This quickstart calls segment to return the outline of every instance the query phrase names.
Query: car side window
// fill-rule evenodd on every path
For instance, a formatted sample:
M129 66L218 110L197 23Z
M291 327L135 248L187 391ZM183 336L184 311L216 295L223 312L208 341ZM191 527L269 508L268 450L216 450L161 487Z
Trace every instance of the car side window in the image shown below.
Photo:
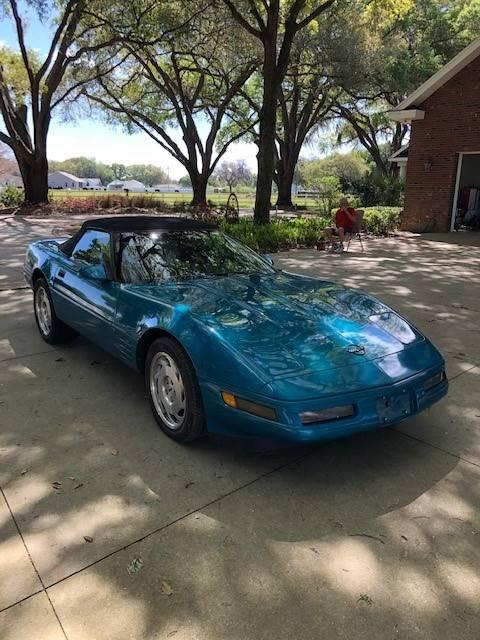
M149 282L151 278L142 261L142 254L150 247L144 247L139 241L139 237L134 234L122 234L121 241L121 260L120 264L121 278L124 283L136 283ZM154 246L153 241L150 246Z
M110 255L110 234L105 232L94 230L87 230L78 241L73 250L71 255L72 259L80 261L90 265L103 265L105 261L109 259Z

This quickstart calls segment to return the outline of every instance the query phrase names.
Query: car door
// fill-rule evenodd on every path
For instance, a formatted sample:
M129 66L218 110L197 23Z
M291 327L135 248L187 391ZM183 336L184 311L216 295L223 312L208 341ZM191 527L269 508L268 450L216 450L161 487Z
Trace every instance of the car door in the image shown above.
M66 256L59 261L56 270L53 274L52 293L57 316L79 332L109 351L115 351L114 325L118 294L118 283L111 280L109 265L111 257L111 234L102 230L87 229L79 239L72 251L70 256Z

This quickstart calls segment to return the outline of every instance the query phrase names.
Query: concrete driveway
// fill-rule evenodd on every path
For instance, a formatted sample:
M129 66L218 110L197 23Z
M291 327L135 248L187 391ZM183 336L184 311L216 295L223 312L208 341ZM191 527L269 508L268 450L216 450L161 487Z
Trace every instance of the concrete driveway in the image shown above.
M276 256L276 263L293 271L317 275L369 290L399 310L432 338L447 359L451 388L448 398L398 429L388 429L310 448L295 448L209 438L186 448L170 441L159 431L145 402L142 379L81 338L62 349L47 346L38 336L32 315L30 291L22 289L21 268L26 241L64 223L6 219L0 220L0 486L0 639L5 640L161 640L288 640L480 638L480 277L480 236L453 236L366 241L366 252L338 256L301 250Z

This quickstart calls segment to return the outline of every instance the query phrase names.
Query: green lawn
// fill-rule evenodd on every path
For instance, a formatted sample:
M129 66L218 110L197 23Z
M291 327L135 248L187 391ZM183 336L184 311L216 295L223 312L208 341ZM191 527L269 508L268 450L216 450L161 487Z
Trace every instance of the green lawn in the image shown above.
M55 202L66 201L72 198L77 198L94 199L107 197L124 196L124 192L100 191L74 190L54 190L49 191L49 198ZM141 197L146 197L159 200L169 205L182 202L189 203L191 200L191 193L178 193L167 192L163 193L130 193L130 198ZM247 194L237 194L240 208L253 209L255 196L254 192ZM215 204L219 206L227 204L229 193L208 193L207 198ZM319 208L315 200L310 198L298 198L296 202L297 205L312 210Z

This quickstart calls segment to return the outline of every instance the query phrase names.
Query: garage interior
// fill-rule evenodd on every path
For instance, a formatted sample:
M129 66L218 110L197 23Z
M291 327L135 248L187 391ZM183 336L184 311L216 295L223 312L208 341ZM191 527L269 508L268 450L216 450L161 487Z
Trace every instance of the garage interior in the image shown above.
M457 178L454 197L454 204L452 220L452 225L453 229L458 230L464 229L471 230L480 230L480 152L478 153L459 153L457 172Z

